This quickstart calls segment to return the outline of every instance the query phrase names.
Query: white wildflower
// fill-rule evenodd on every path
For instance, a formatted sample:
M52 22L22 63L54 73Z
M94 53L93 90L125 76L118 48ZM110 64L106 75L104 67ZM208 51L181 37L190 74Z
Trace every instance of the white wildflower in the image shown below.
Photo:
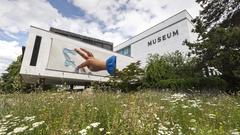
M159 116L158 118L157 114L154 114L155 119L158 120L159 120Z
M158 135L164 135L165 134L164 131L159 130L158 133Z
M172 98L181 99L186 97L186 94L176 93L177 94L173 94L172 97Z
M196 132L196 128L192 127L188 128L193 131L195 133Z
M15 117L14 116L13 121L19 121L19 117Z
M86 129L90 129L92 127L88 126L87 125Z
M138 124L141 124L142 123L140 119L138 120Z
M8 129L6 127L2 126L0 128L0 135L2 131L3 132L4 132Z
M235 129L230 131L231 133L231 135L240 135L240 131L239 133L238 129Z
M95 128L96 126L97 128L100 123L98 122L97 122L90 124L90 125Z
M151 103L147 105L149 106L147 107L150 107L154 104Z
M197 103L195 102L193 102L191 106L192 107L196 108L199 107Z
M191 114L193 113L188 113L189 116L193 115Z
M160 108L162 111L165 107L164 106L160 106Z
M167 131L168 129L168 128L164 126L160 123L159 126L159 131Z
M87 134L87 130L86 129L83 129L77 133L80 133L82 135L86 135Z
M4 118L3 117L1 121L4 122L7 120Z
M39 121L41 122L36 122L32 124L33 128L35 128L43 124L45 121Z
M71 134L72 130L70 129L65 129L63 130L64 134Z
M7 133L5 132L0 132L0 135L5 135Z
M99 128L99 130L101 133L104 129L105 128Z
M168 121L165 121L164 123L165 125L169 125L172 124Z
M106 132L106 134L111 134L111 132Z
M16 127L13 131L13 133L20 133L24 131L29 127L27 126L23 126L25 127Z
M2 123L0 121L0 125L6 125L10 122L8 121L6 121Z
M188 106L184 105L182 107L183 109L190 108Z
M197 121L195 119L191 119L190 121L191 123L195 123Z
M5 130L6 132L7 128L3 126L1 126L0 129L0 135L5 135L6 134Z
M187 101L191 103L191 107L198 108L196 107L200 107L199 106L196 100L189 100Z
M34 120L36 116L31 116L33 117L26 117L25 116L24 121L33 121Z
M33 131L34 129L35 128L30 128L29 131Z
M208 114L209 118L213 119L217 116L214 114L209 114L209 116Z
M7 133L7 135L12 135L13 134L13 130L12 132Z
M206 104L210 105L211 106L217 106L217 105L213 103L207 102Z
M74 97L73 96L69 96L68 99L74 99Z
M8 114L10 115L6 115L5 118L9 118L13 116L12 114Z

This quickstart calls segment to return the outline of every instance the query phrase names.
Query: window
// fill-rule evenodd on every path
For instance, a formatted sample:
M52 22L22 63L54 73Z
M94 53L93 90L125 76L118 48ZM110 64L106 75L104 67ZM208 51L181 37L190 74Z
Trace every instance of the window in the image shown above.
M30 66L36 66L37 61L40 47L42 37L40 36L36 36L34 44L34 49L33 47L32 55L30 63Z
M128 46L118 51L117 52L123 55L130 56L131 56L131 46Z

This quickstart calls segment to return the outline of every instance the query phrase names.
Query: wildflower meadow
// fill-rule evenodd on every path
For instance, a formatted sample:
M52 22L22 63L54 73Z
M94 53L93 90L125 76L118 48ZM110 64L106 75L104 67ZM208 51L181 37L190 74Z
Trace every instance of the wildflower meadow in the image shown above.
M120 135L132 134L141 135L189 135L193 134L202 135L240 135L240 98L222 94L213 96L207 95L176 93L166 92L146 91L131 93L120 93L93 91L88 92L49 92L25 94L10 94L0 95L0 135L24 134L29 135L47 134L62 135L66 134L93 135L103 135L107 134Z

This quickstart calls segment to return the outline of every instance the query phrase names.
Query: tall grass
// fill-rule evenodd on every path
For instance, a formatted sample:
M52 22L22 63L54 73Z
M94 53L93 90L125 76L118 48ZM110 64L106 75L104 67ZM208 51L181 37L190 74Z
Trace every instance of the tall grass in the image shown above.
M158 134L184 134L213 135L240 134L240 97L231 97L227 95L220 95L212 97L205 95L189 95L177 93L177 94L166 92L159 92L147 91L149 92L127 93L95 92L73 93L66 92L54 93L48 93L14 94L0 95L0 134L42 134L51 134L55 135L68 134L88 134L92 135L99 134L112 134L116 135L123 134L137 134L141 135Z

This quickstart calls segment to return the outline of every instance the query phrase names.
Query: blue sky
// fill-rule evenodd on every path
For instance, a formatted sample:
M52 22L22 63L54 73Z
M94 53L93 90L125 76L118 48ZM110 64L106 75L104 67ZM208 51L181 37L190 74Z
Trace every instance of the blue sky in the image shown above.
M7 66L21 54L21 46L25 46L30 25L42 28L47 30L51 27L53 27L101 39L113 42L115 46L133 36L160 22L169 17L185 9L194 17L198 15L200 8L198 4L193 0L170 0L5 0L1 1L0 14L1 19L0 24L0 74L5 70Z

